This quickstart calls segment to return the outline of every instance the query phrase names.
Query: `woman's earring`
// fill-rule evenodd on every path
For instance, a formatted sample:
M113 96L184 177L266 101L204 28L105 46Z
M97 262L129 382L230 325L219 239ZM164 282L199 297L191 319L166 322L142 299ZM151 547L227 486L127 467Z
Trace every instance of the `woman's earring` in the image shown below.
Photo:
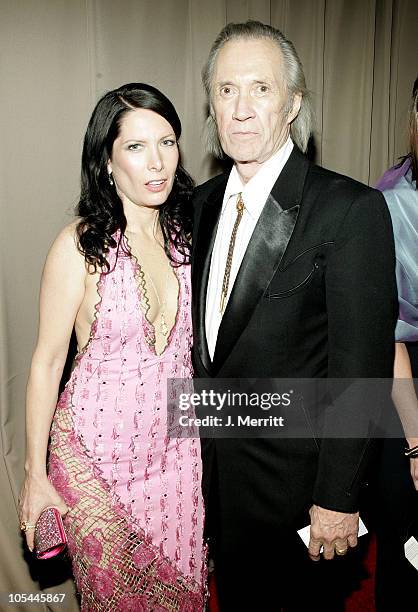
M109 171L108 176L109 183L112 187L114 184L112 172L110 172Z

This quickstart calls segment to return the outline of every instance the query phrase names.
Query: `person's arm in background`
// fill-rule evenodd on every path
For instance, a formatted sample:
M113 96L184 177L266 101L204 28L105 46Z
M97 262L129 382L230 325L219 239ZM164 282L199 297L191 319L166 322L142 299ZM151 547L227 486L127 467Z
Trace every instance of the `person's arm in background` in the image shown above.
M409 355L405 344L397 342L395 346L394 379L392 397L404 429L407 442L410 448L418 446L418 400L414 386ZM410 463L411 475L416 489L418 492L418 457L410 459Z
M66 514L68 508L47 477L46 457L50 428L56 405L60 381L65 363L70 339L76 317L84 296L86 271L83 257L77 250L74 235L74 225L69 225L60 233L49 252L43 273L40 295L40 315L38 340L32 360L27 388L26 407L26 447L25 478L20 495L20 520L34 524L44 508L51 505L56 506L62 514ZM32 551L34 530L30 529L25 533L28 546Z
M418 445L418 402L414 385L411 363L406 343L418 341L418 304L417 300L418 276L418 268L416 258L416 248L418 233L418 194L409 174L411 165L411 157L407 157L402 165L390 170L387 174L394 173L404 176L403 188L399 189L396 180L383 194L387 203L392 220L395 239L396 263L396 274L399 304L399 317L395 333L396 342L395 349L394 378L392 397L402 424L409 447L412 448ZM411 472L415 487L418 491L418 459L410 458Z

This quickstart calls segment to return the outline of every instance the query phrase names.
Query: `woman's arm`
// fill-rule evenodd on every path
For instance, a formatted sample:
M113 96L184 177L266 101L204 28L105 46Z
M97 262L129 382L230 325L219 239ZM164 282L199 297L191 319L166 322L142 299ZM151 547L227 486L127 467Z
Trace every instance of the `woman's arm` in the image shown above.
M47 258L41 281L39 335L31 365L26 397L26 438L27 442L25 468L26 475L20 498L20 518L34 524L43 508L49 505L56 505L63 515L68 508L47 478L46 467L46 457L50 428L57 401L59 385L66 359L70 338L76 317L85 293L86 270L83 257L77 250L74 235L75 224L71 224L62 231L52 246ZM29 548L33 549L33 530L28 530L26 536Z
M418 445L418 402L412 378L411 366L408 352L405 343L396 343L395 348L394 377L394 382L392 394L393 399L404 429L407 441L410 448L414 447ZM418 458L410 459L411 475L416 489L418 490Z

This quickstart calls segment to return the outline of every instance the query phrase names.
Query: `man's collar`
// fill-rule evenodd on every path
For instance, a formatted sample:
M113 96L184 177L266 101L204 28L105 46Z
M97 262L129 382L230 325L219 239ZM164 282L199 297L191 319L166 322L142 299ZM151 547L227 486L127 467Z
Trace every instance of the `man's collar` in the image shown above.
M242 181L238 173L236 166L234 165L229 176L225 191L221 215L223 214L230 198L237 195L238 193L242 193L245 209L253 218L258 219L261 210L271 190L293 150L293 143L289 135L286 142L278 151L262 164L260 168L252 178L245 185Z

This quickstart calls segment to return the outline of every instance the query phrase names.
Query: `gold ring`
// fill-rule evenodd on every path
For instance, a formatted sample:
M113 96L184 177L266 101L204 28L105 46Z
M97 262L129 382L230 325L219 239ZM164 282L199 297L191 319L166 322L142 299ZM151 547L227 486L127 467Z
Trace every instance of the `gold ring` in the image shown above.
M348 549L347 548L345 549L340 549L336 548L335 550L336 554L341 556L346 554Z
M28 521L21 521L20 525L20 529L25 532L32 529L35 529L35 525L31 523Z

